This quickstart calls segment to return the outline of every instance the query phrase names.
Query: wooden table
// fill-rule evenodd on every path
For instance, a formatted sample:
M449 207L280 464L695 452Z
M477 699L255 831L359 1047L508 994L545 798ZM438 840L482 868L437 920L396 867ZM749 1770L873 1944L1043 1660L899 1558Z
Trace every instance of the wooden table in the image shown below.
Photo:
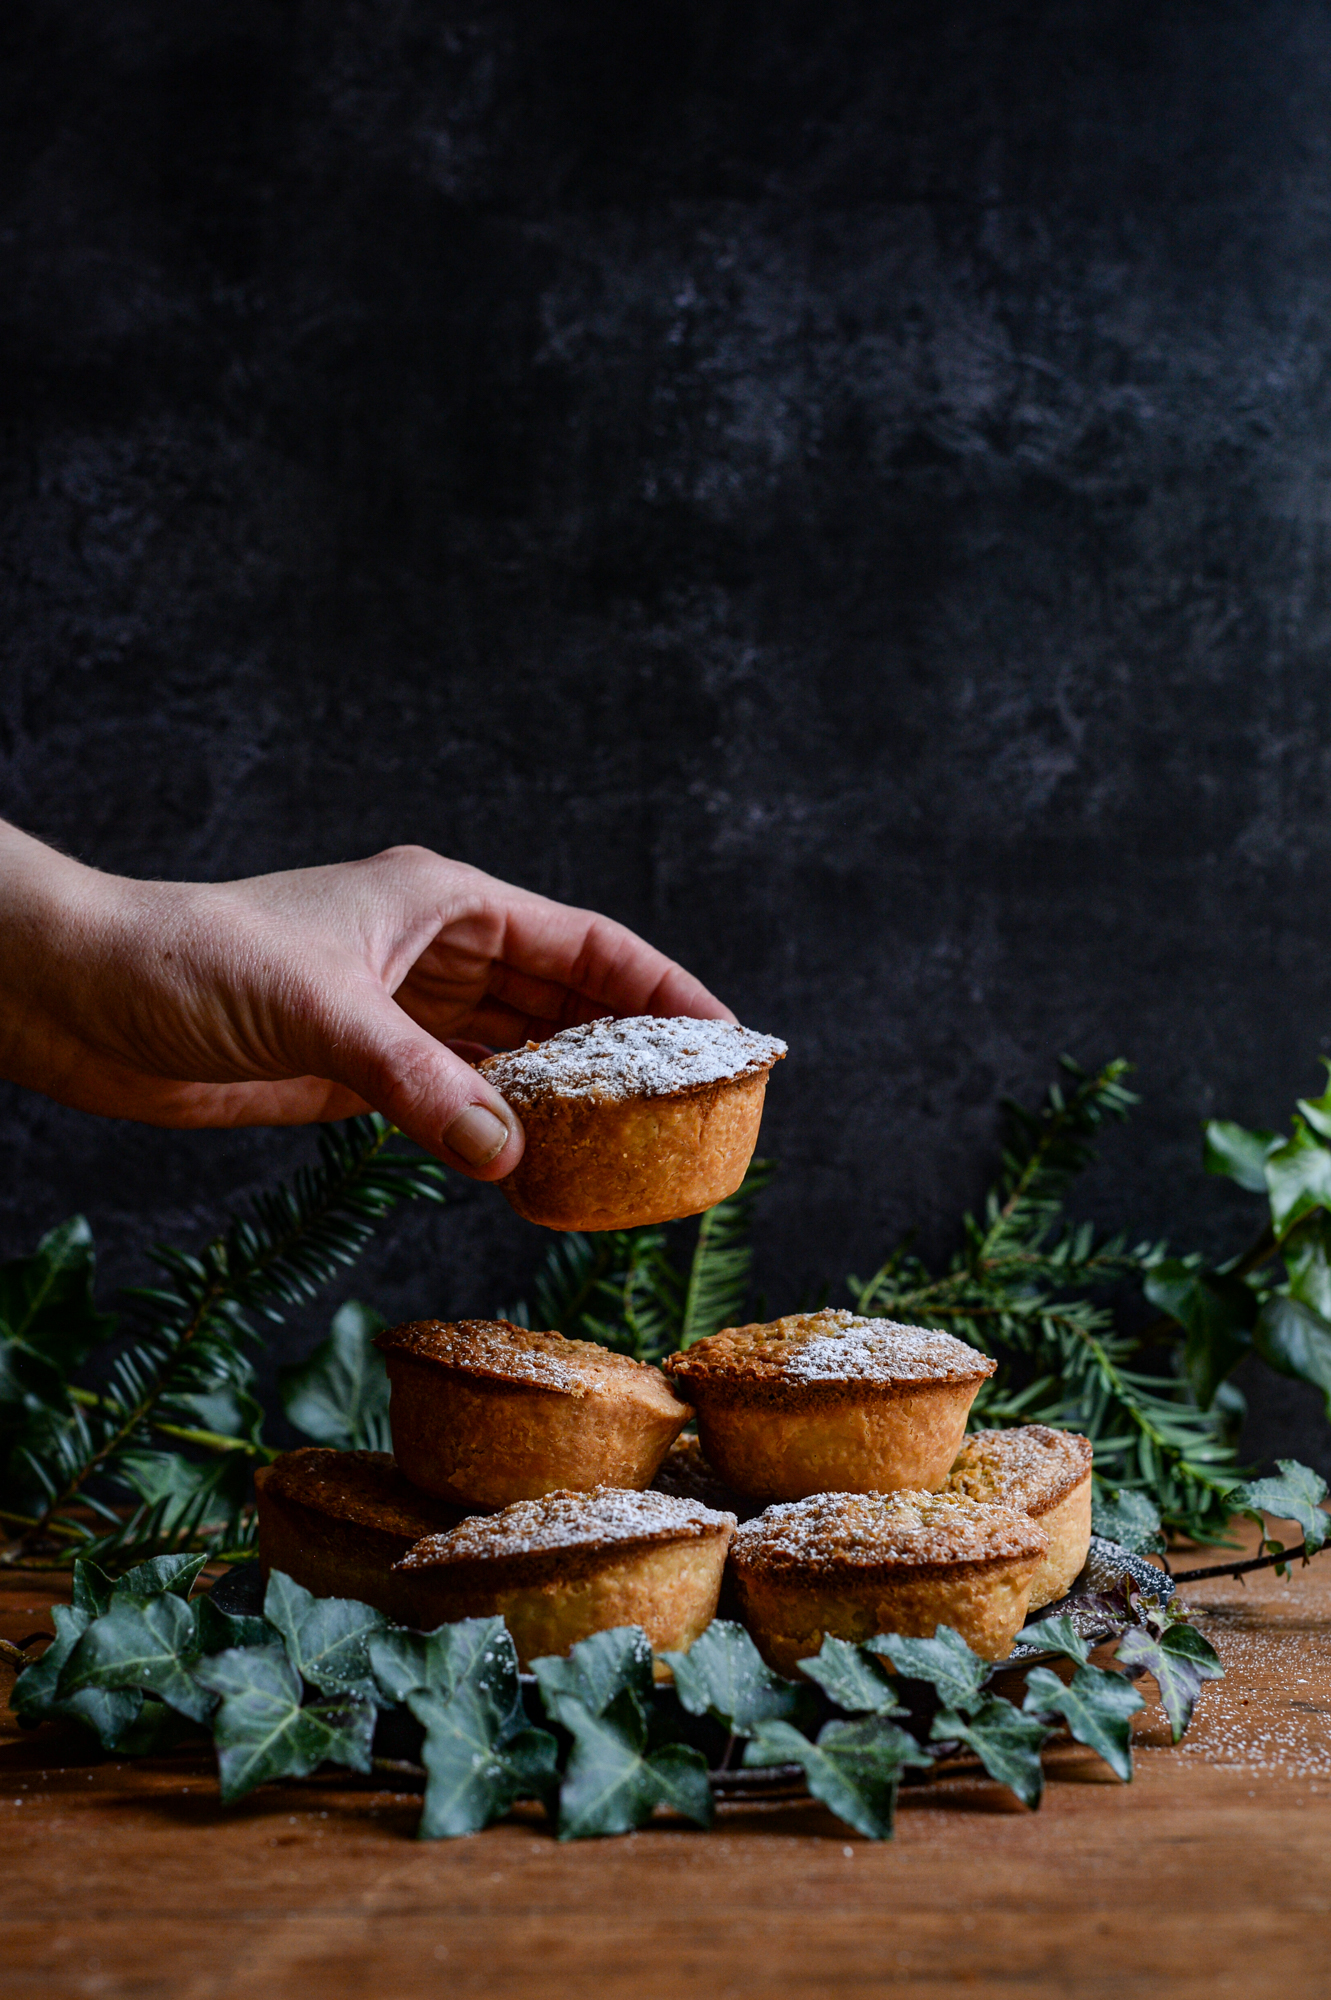
M8 2000L73 1995L218 2000L481 1994L489 2000L620 2000L830 2000L830 1996L1060 1995L1073 2000L1290 2000L1331 1994L1331 1553L1282 1584L1268 1573L1189 1588L1229 1676L1206 1690L1190 1735L1174 1749L1154 1701L1138 1719L1136 1780L1126 1788L1075 1746L1053 1751L1044 1807L1033 1815L979 1775L960 1773L904 1795L894 1844L867 1843L813 1804L725 1807L711 1835L666 1825L625 1838L559 1846L535 1814L458 1842L415 1843L416 1801L324 1783L268 1789L226 1812L199 1762L97 1763L52 1725L22 1737L9 1717L0 1753L0 1983ZM15 1640L40 1627L59 1584L10 1575L0 1583L0 1630Z

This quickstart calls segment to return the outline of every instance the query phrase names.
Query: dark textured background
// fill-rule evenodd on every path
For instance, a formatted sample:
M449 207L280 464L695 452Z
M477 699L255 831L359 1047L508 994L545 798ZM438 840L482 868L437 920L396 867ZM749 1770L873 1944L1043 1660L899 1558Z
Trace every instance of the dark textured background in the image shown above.
M17 820L109 869L212 878L421 842L632 923L699 972L754 1025L789 1037L763 1141L784 1163L759 1233L769 1303L874 1260L912 1222L938 1254L993 1166L1000 1092L1037 1093L1059 1052L1132 1055L1146 1102L1085 1191L1102 1219L1217 1252L1247 1234L1245 1197L1199 1174L1197 1120L1210 1112L1278 1125L1327 1046L1331 745L1326 538L1331 517L1331 10L1299 0L1019 5L577 0L9 2L0 28L5 602L0 804ZM135 1270L148 1233L198 1236L228 1198L310 1150L303 1135L175 1136L87 1119L11 1091L3 1100L3 1250L79 1205L95 1220L109 1281ZM493 1192L451 1216L412 1216L354 1283L390 1311L490 1308L522 1289L538 1244ZM1314 1397L1266 1378L1249 1443L1330 1456Z

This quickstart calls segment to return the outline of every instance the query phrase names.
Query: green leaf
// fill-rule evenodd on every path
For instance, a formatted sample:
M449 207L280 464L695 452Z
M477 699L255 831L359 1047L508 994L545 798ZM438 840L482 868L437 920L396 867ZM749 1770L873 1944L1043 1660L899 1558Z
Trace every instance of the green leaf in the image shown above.
M89 1618L99 1615L108 1607L115 1585L115 1580L104 1572L98 1565L87 1559L76 1558L73 1565L72 1596L74 1606Z
M295 1427L317 1443L337 1449L392 1450L388 1420L389 1386L384 1361L372 1344L375 1335L387 1325L382 1316L356 1301L347 1301L331 1321L329 1336L303 1364L279 1370L279 1391L287 1418Z
M651 1700L653 1674L651 1645L641 1627L631 1626L605 1630L575 1644L567 1657L547 1656L531 1661L547 1714L564 1722L563 1705L571 1700L593 1716L602 1716L624 1692L630 1692L644 1709Z
M1204 1122L1204 1171L1230 1178L1247 1191L1267 1194L1266 1159L1283 1144L1280 1134L1262 1130L1249 1130L1231 1121L1212 1120Z
M62 1698L51 1713L56 1716L67 1717L82 1723L95 1733L103 1749L118 1752L139 1720L144 1704L144 1696L139 1690L110 1690L87 1686Z
M216 1702L195 1680L190 1670L199 1657L200 1648L194 1608L169 1591L149 1599L115 1596L106 1612L89 1624L61 1677L61 1696L67 1697L87 1688L115 1691L137 1690L149 1693L197 1723L205 1723Z
M1068 1687L1049 1669L1037 1667L1028 1672L1024 1713L1041 1717L1061 1715L1074 1739L1095 1750L1125 1783L1131 1780L1130 1718L1144 1706L1142 1695L1125 1678L1110 1671L1087 1665L1079 1667Z
M827 1634L816 1658L800 1660L799 1667L807 1677L817 1683L836 1705L852 1714L870 1713L888 1716L902 1716L908 1712L898 1705L896 1686L874 1655L859 1646Z
M51 1607L56 1636L39 1657L19 1671L11 1693L11 1708L23 1723L31 1725L58 1714L58 1687L60 1676L95 1613L86 1606L77 1604L73 1606L58 1604Z
M1146 1625L1132 1627L1124 1634L1114 1657L1129 1668L1149 1671L1156 1680L1160 1698L1170 1720L1173 1742L1178 1743L1188 1726L1203 1681L1225 1677L1223 1666L1211 1645L1196 1628L1184 1622L1174 1622L1158 1633Z
M1251 1346L1251 1332L1259 1305L1253 1290L1238 1277L1194 1269L1179 1260L1164 1260L1148 1271L1142 1286L1149 1301L1160 1311L1174 1318L1185 1329L1184 1370L1201 1408L1209 1408L1220 1385Z
M758 1722L776 1717L790 1719L810 1709L809 1692L782 1678L766 1665L747 1631L736 1622L714 1619L688 1652L667 1652L661 1656L673 1671L676 1693L682 1706L691 1714L709 1713L735 1733L747 1736Z
M485 1691L510 1734L524 1723L516 1648L502 1618L495 1616L458 1621L426 1635L395 1629L374 1633L368 1641L369 1664L382 1698L389 1704L404 1703L412 1693L428 1694L446 1700L466 1687Z
M1324 1320L1331 1319L1331 1218L1321 1212L1309 1217L1288 1234L1280 1249L1286 1267L1288 1295L1308 1306Z
M1089 1657L1089 1646L1084 1637L1078 1632L1071 1616L1067 1612L1036 1621L1017 1634L1017 1642L1043 1650L1061 1653L1079 1665L1085 1664Z
M1278 1373L1307 1382L1323 1392L1328 1416L1331 1417L1331 1325L1302 1301L1275 1293L1264 1302L1257 1317L1254 1344L1261 1357Z
M469 1676L448 1696L417 1689L407 1694L406 1705L425 1731L422 1757L429 1778L417 1837L427 1840L476 1832L504 1815L518 1796L550 1796L557 1784L556 1743L550 1733L529 1728L513 1731L511 1704L503 1704L484 1682Z
M368 1643L372 1635L384 1631L388 1623L382 1613L357 1601L335 1598L317 1598L280 1570L271 1571L265 1595L264 1615L283 1638L291 1664L304 1680L324 1693L345 1695L356 1700L375 1700L376 1690L370 1667Z
M221 1698L214 1725L222 1803L231 1803L264 1782L285 1777L306 1777L327 1761L361 1772L369 1771L375 1712L373 1703L345 1700L301 1707L301 1681L280 1647L233 1650L200 1662L194 1672L203 1686Z
M1268 1156L1265 1165L1265 1176L1271 1204L1272 1222L1277 1238L1283 1238L1296 1223L1315 1210L1331 1207L1331 1151L1307 1126L1301 1118L1295 1118L1293 1137Z
M631 1687L625 1686L601 1712L594 1713L576 1696L564 1690L557 1697L557 1718L574 1738L560 1793L558 1834L561 1840L627 1832L646 1823L658 1805L665 1805L701 1826L710 1826L714 1809L705 1761L698 1751L680 1744L669 1744L647 1755L647 1724L642 1705Z
M265 1617L249 1614L231 1614L218 1609L210 1596L202 1595L193 1601L200 1652L210 1655L233 1649L260 1646L270 1647L278 1642L279 1635Z
M731 1196L703 1213L686 1285L678 1343L683 1350L739 1318L748 1292L752 1258L749 1238L754 1204L772 1178L774 1162L756 1159L750 1163L740 1188Z
M932 1639L911 1638L898 1635L879 1636L866 1643L872 1652L886 1654L902 1676L932 1684L943 1706L968 1714L982 1697L983 1684L990 1670L989 1663L973 1652L957 1632L941 1623Z
M98 1345L110 1338L117 1324L114 1316L98 1312L93 1303L95 1256L92 1234L86 1219L77 1215L44 1235L34 1255L0 1264L0 1343L16 1342L53 1365L64 1376L72 1374Z
M1297 1100L1298 1108L1313 1128L1323 1136L1331 1139L1331 1088L1321 1097L1314 1100ZM1331 1062L1324 1056L1322 1060L1331 1077Z
M195 1581L208 1560L207 1554L158 1556L143 1562L130 1569L113 1585L110 1602L123 1600L143 1604L166 1593L187 1600Z
M1096 1493L1093 1498L1092 1527L1096 1535L1116 1543L1130 1553L1139 1554L1162 1553L1166 1547L1159 1510L1147 1494L1131 1489L1124 1489L1111 1496Z
M152 1698L145 1698L134 1722L120 1736L116 1746L116 1754L124 1758L168 1755L186 1741L201 1742L200 1726L163 1702Z
M1296 1522L1303 1532L1306 1549L1310 1554L1322 1548L1331 1532L1331 1519L1321 1504L1327 1497L1327 1484L1316 1471L1294 1460L1277 1460L1279 1475L1243 1483L1230 1490L1226 1498L1231 1508L1248 1516L1262 1525L1265 1514Z
M820 1731L816 1745L787 1722L773 1721L762 1724L743 1754L746 1769L795 1762L803 1768L810 1793L857 1831L876 1841L892 1838L896 1795L902 1770L908 1766L927 1768L933 1761L906 1731L885 1717L874 1715L851 1721L831 1721Z
M1035 1715L1024 1713L1003 1697L989 1696L968 1720L949 1708L940 1710L932 1720L931 1741L959 1740L973 1749L989 1777L1009 1787L1030 1809L1039 1807L1044 1781L1039 1751L1050 1733L1046 1725Z

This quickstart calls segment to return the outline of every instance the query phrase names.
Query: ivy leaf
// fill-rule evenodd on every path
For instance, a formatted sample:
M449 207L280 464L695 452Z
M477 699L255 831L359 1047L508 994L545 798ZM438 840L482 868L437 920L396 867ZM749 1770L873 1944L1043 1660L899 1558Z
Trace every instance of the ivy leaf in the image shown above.
M51 1613L55 1628L55 1638L40 1656L20 1670L11 1692L10 1706L25 1725L33 1725L58 1713L58 1685L61 1673L74 1651L94 1614L77 1602L74 1606L55 1604ZM83 1564L84 1569L94 1568L91 1564ZM76 1596L78 1587L76 1564Z
M647 1724L641 1701L627 1685L597 1714L567 1690L557 1696L557 1718L574 1738L560 1793L558 1834L561 1840L626 1832L645 1824L662 1803L701 1826L711 1826L714 1808L705 1761L699 1751L681 1744L668 1744L647 1756Z
M824 1639L818 1655L799 1662L800 1669L807 1677L817 1683L836 1705L852 1714L872 1713L887 1716L901 1716L909 1712L898 1705L895 1684L876 1658L859 1646L829 1634Z
M749 1735L757 1723L772 1718L790 1719L810 1709L809 1692L776 1674L763 1660L748 1632L739 1623L715 1619L687 1652L665 1652L662 1657L674 1674L675 1690L682 1706L691 1714L709 1713L736 1734Z
M103 1750L118 1752L140 1716L144 1703L144 1696L140 1690L113 1690L94 1687L85 1687L61 1698L50 1712L53 1716L78 1720L95 1733Z
M74 1607L90 1618L101 1614L108 1607L116 1581L100 1569L98 1565L86 1558L76 1558L73 1565L72 1596Z
M1263 1515L1270 1514L1279 1519L1295 1521L1302 1530L1307 1553L1314 1553L1324 1545L1331 1530L1331 1519L1320 1503L1327 1497L1327 1484L1316 1471L1294 1460L1277 1460L1279 1476L1243 1483L1231 1489L1226 1497L1228 1505L1264 1526Z
M1318 1209L1331 1208L1331 1151L1308 1127L1302 1118L1295 1117L1293 1136L1268 1156L1265 1163L1265 1177L1271 1205L1272 1222L1277 1238L1282 1238L1302 1218Z
M1123 1676L1087 1664L1078 1668L1068 1687L1049 1669L1036 1667L1028 1673L1024 1713L1042 1717L1061 1715L1074 1739L1095 1750L1123 1782L1131 1781L1130 1718L1144 1706L1142 1695Z
M95 1254L91 1230L85 1218L76 1215L43 1236L34 1255L0 1264L0 1351L13 1343L49 1363L63 1378L73 1373L98 1345L110 1338L117 1324L114 1316L98 1312L93 1301Z
M146 1600L115 1595L107 1611L88 1625L61 1677L60 1691L63 1699L85 1689L148 1692L197 1723L206 1722L216 1702L190 1672L201 1653L194 1609L175 1594L165 1592Z
M871 1652L886 1654L902 1676L932 1684L943 1706L968 1714L982 1697L982 1687L990 1669L989 1663L973 1652L957 1632L941 1623L932 1639L911 1638L898 1635L880 1636L867 1642Z
M333 1317L328 1338L300 1365L279 1370L279 1392L288 1420L314 1442L338 1449L392 1450L388 1422L389 1384L384 1362L371 1341L388 1324L380 1315L356 1301L347 1301Z
M1079 1665L1084 1665L1089 1657L1089 1644L1078 1631L1070 1614L1063 1613L1056 1616L1038 1620L1025 1628L1017 1635L1017 1642L1043 1650L1060 1653Z
M402 1703L418 1691L446 1701L465 1687L483 1689L493 1702L506 1730L512 1733L525 1723L516 1650L503 1618L497 1616L458 1621L425 1635L392 1628L369 1637L368 1656L373 1677L383 1699L390 1704Z
M1331 1087L1321 1098L1313 1100L1297 1100L1298 1108L1313 1128L1323 1136L1331 1140ZM1324 1056L1322 1060L1331 1078L1331 1062Z
M120 1600L144 1604L166 1593L187 1600L195 1581L208 1560L207 1554L191 1555L163 1555L144 1561L128 1571L113 1584L110 1602Z
M875 1840L892 1838L896 1796L902 1770L908 1766L928 1767L932 1761L909 1734L887 1718L875 1715L851 1721L831 1721L822 1728L815 1744L790 1724L779 1720L762 1724L744 1751L745 1768L797 1762L803 1769L810 1793L857 1831Z
M208 1656L230 1649L273 1645L278 1642L278 1634L266 1618L250 1614L235 1614L220 1610L209 1595L203 1595L193 1601L200 1652Z
M134 1721L119 1737L116 1747L117 1754L126 1757L159 1756L169 1754L187 1740L198 1741L198 1725L172 1707L154 1698L145 1698Z
M1184 1369L1200 1407L1210 1408L1217 1390L1252 1344L1251 1335L1259 1304L1253 1290L1238 1277L1197 1269L1179 1260L1164 1260L1149 1270L1143 1280L1143 1291L1152 1305L1178 1322L1185 1329Z
M1329 1417L1331 1413L1331 1324L1303 1301L1278 1293L1269 1297L1260 1308L1255 1327L1254 1343L1259 1354L1276 1372L1308 1382L1323 1392Z
M428 1776L418 1838L454 1837L478 1831L503 1816L518 1796L551 1796L558 1780L555 1739L547 1732L531 1728L512 1730L512 1711L484 1681L468 1676L447 1696L416 1689L406 1695L406 1705L425 1731L422 1757Z
M1265 1165L1268 1156L1283 1144L1282 1135L1264 1130L1249 1130L1231 1121L1212 1120L1204 1122L1204 1171L1228 1177L1247 1191L1264 1194L1268 1192Z
M601 1631L576 1644L567 1657L545 1656L531 1662L547 1714L571 1728L563 1713L565 1703L575 1703L593 1717L602 1715L625 1692L631 1693L644 1711L652 1695L652 1652L643 1629L633 1626Z
M327 1761L361 1772L368 1771L375 1716L374 1704L350 1699L301 1707L301 1680L279 1647L233 1650L200 1662L194 1673L203 1686L222 1699L213 1724L222 1803L232 1803L262 1783L279 1777L306 1777Z
M367 1643L373 1634L384 1631L388 1623L382 1613L354 1600L316 1597L281 1571L271 1571L264 1600L264 1615L284 1640L291 1664L307 1683L325 1693L346 1695L354 1701L375 1700L376 1690L370 1667Z
M1287 1236L1281 1247L1288 1283L1288 1295L1308 1306L1324 1320L1331 1318L1331 1217L1319 1213L1308 1218Z
M1044 1788L1040 1749L1051 1731L1037 1715L1024 1713L1003 1697L989 1696L968 1720L952 1710L940 1709L931 1726L932 1741L960 1740L972 1748L990 1778L1009 1787L1028 1808L1037 1809Z
M1114 1657L1130 1669L1149 1671L1155 1678L1162 1703L1170 1720L1173 1741L1177 1743L1188 1728L1203 1681L1224 1677L1224 1668L1212 1646L1196 1628L1183 1622L1173 1622L1158 1633L1146 1625L1133 1627L1124 1635Z
M1133 1554L1162 1553L1166 1547L1159 1510L1147 1495L1134 1489L1125 1488L1112 1496L1094 1494L1092 1511L1092 1528L1096 1535L1113 1542Z

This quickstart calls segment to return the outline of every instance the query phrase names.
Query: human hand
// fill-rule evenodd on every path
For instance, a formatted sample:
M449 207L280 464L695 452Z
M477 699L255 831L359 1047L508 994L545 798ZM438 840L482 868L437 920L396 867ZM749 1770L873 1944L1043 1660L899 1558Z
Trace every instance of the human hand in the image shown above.
M480 1180L499 1180L517 1165L525 1142L517 1115L466 1060L609 1013L734 1018L697 980L624 927L594 913L561 905L418 847L394 848L365 860L216 884L142 882L98 873L0 823L0 1075L80 1109L176 1128L294 1124L344 1118L374 1108L444 1162Z

